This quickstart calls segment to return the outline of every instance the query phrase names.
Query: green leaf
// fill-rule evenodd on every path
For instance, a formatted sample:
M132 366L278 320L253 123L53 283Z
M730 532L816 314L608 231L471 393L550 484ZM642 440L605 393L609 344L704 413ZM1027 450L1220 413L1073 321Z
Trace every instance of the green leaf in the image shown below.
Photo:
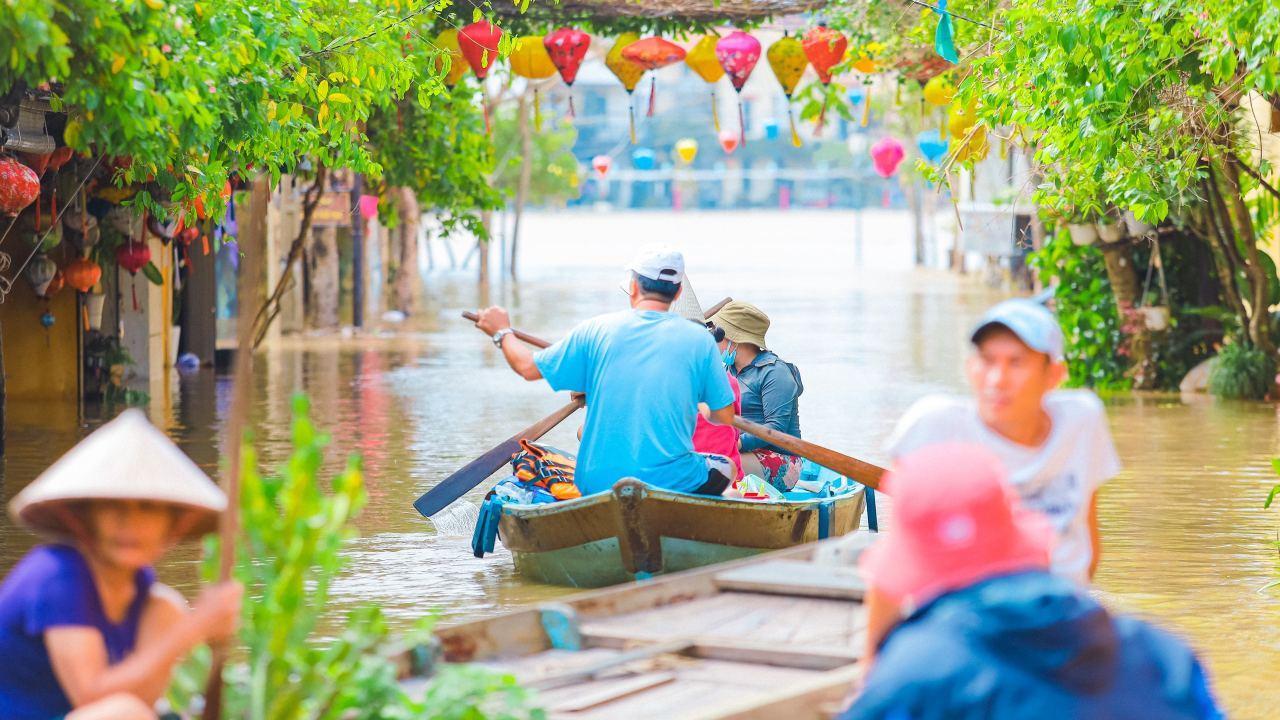
M161 273L157 266L154 263L149 261L142 269L142 272L148 281L158 286L163 286L163 278Z

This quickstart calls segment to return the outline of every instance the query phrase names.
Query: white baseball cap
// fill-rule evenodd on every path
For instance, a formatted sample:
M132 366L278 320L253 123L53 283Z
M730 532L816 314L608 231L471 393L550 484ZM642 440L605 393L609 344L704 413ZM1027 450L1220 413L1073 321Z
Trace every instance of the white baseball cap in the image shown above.
M670 282L678 284L683 282L685 269L684 259L682 253L668 246L657 246L641 249L627 269L643 277L653 280Z
M1062 361L1064 357L1064 340L1061 328L1055 317L1042 305L1030 299L1018 298L1004 301L991 308L976 325L971 335L971 340L976 344L983 332L993 326L1003 327L1009 330L1031 349L1045 354L1055 361Z

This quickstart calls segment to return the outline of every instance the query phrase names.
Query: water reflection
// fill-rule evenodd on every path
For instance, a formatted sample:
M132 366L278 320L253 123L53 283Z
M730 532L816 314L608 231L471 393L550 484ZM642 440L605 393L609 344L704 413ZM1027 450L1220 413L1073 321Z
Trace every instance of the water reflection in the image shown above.
M511 306L521 328L550 339L562 336L575 321L622 305L620 269L638 243L656 239L683 244L699 298L708 305L727 295L757 303L773 318L769 343L804 373L803 420L806 438L873 460L896 418L921 394L961 389L966 328L995 296L949 273L912 271L909 224L903 215L869 214L863 265L855 263L851 215L796 213L739 214L536 215L528 219L520 291L497 283L491 294ZM335 611L357 602L379 602L402 628L428 612L486 614L559 594L563 590L521 583L503 552L475 560L465 535L437 536L409 503L439 479L564 402L539 383L526 383L510 372L492 346L456 314L478 302L470 272L430 276L428 305L407 329L355 340L335 336L290 340L258 356L253 421L263 462L275 467L288 452L290 401L298 389L309 393L316 424L333 435L326 472L336 475L351 452L364 458L370 499L344 578L334 589ZM1280 699L1280 643L1275 639L1280 600L1256 591L1275 575L1276 514L1259 507L1272 481L1268 458L1277 453L1276 409L1269 405L1190 402L1170 396L1112 400L1111 419L1126 472L1102 491L1101 510L1106 548L1098 583L1109 604L1160 619L1201 647L1235 717L1265 717ZM204 372L173 379L168 403L158 397L149 412L203 468L216 471L220 427L229 398L227 378ZM8 444L0 486L5 501L97 422L78 425L76 407L10 406ZM190 591L196 578L194 548L184 548L160 572L165 579ZM0 566L7 570L33 540L0 520ZM552 443L574 447L572 419L546 438Z

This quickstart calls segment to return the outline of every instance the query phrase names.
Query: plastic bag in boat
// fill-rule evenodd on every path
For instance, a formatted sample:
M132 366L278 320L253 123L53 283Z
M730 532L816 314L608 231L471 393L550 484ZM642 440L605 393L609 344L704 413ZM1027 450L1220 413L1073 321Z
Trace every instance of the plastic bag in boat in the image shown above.
M781 501L785 499L784 495L771 484L763 479L753 474L749 474L736 482L735 487L744 494L751 493L755 493L759 495L767 496L770 501Z
M521 450L512 457L513 476L515 480L532 488L539 488L548 493L556 500L567 500L581 497L581 493L574 481L576 462L576 456L551 446L532 443L526 440L520 440Z
M507 503L527 505L551 503L556 502L556 498L548 491L539 486L522 482L512 476L499 481L493 488L491 493Z

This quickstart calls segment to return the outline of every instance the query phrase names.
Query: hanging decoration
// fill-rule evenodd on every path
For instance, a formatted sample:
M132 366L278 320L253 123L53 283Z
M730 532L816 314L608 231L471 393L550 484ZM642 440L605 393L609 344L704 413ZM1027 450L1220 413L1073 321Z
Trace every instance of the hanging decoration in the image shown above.
M820 81L824 87L829 86L833 78L832 73L833 68L843 61L848 47L848 39L840 32L823 25L817 25L805 34L802 45L805 53L818 75ZM825 122L825 115L830 95L824 92L823 104L818 117L817 130L820 134Z
M569 98L570 117L576 116L572 91L572 87L576 79L576 75L590 46L590 36L585 32L567 27L562 27L544 37L544 45L552 63L559 72L562 79L570 89Z
M86 293L100 281L102 271L100 266L91 259L81 257L72 260L62 272L67 285L78 292Z
M37 199L33 207L29 207L18 219L18 230L26 236L28 242L39 252L50 252L60 244L63 236L61 222L54 222L57 218L56 194L50 196L48 208L43 206L43 198Z
M146 266L151 260L151 254L145 239L145 234L140 232L137 241L130 235L116 250L116 259L118 266L126 270L131 276L131 289L133 308L136 313L139 309L136 291L136 274ZM147 225L145 216L142 225Z
M44 253L37 253L28 264L25 273L26 278L37 296L43 296L57 272L57 264Z
M696 157L698 152L699 146L696 140L691 138L683 138L676 142L674 147L678 158L686 165L692 164Z
M42 326L46 331L46 344L49 345L49 339L47 331L55 324L56 319L51 311L46 310L40 317L40 322Z
M768 141L776 140L779 136L779 124L774 118L767 118L762 123L762 128L764 132L764 136Z
M962 141L976 122L976 104L972 103L966 106L954 105L949 109L947 127L951 137Z
M481 20L465 27L459 32L458 41L460 51L475 74L482 82L498 59L498 48L503 34L501 29L487 20ZM490 109L486 92L484 96L483 105L486 133L491 132Z
M42 178L50 163L52 152L44 153L20 152L19 155L22 161L39 176Z
M612 165L612 159L610 156L601 154L593 157L592 162L592 166L601 180L605 179Z
M74 157L74 151L68 146L62 146L55 149L49 158L49 169L55 172L59 171L63 167Z
M955 94L955 88L947 77L943 75L939 75L932 78L925 83L922 92L923 101L935 107L945 107L951 103ZM939 137L946 137L947 116L945 112L940 122L939 131Z
M9 157L0 157L0 213L13 217L38 199L40 191L39 176L27 166Z
M973 161L977 162L985 159L989 152L989 148L986 129L980 126L969 131L964 138L959 139L959 144L956 150L956 159L961 162Z
M874 169L877 174L884 178L888 178L895 174L905 155L905 151L902 143L892 136L886 136L875 143L870 149Z
M510 64L513 74L531 81L546 79L555 75L557 70L547 50L542 36L523 36L516 39L510 58ZM541 131L542 127L539 90L538 85L530 81L534 94L534 119L536 131Z
M719 133L720 129L715 85L726 74L716 55L716 45L720 36L713 34L709 34L702 37L686 54L685 63L705 82L710 86L711 106L714 130Z
M739 147L740 141L740 135L728 130L723 130L718 135L718 140L722 148L726 154L731 155Z
M854 59L852 65L855 70L863 76L861 82L863 94L863 98L866 102L862 107L861 126L865 127L869 124L870 104L870 77L880 71L880 57L884 51L884 46L877 42L871 42L856 51Z
M958 63L958 55L954 40L954 28L950 15L947 11L947 0L938 0L933 12L939 15L939 19L935 34L935 41L934 48L939 57L954 65Z
M650 37L639 40L623 49L623 57L648 71L655 71L666 66L680 62L685 59L686 53L683 48L665 39L658 37ZM651 76L651 88L647 114L650 118L655 114L656 73Z
M800 41L784 31L784 36L769 47L766 54L769 65L782 88L785 96L793 146L801 147L802 143L797 131L791 101L795 89L809 64L808 58Z
M605 61L608 68L620 81L628 93L630 128L630 144L636 144L636 138L634 100L634 91L645 72L644 68L624 57L623 52L628 46L638 41L640 37L635 33L624 33L617 38L614 44L607 54Z
M916 135L917 145L923 157L930 163L935 165L939 163L948 151L949 143L947 139L938 137L937 133L930 130L925 130Z
M458 30L450 28L441 32L437 37L434 44L448 56L449 66L443 81L447 88L452 91L461 80L467 71L468 65L461 51L458 38ZM440 55L437 59L437 69L445 63L444 57Z
M742 89L753 71L761 55L761 45L757 39L739 30L733 32L716 43L716 54L720 64L729 78L738 96L738 110L740 125L739 142L745 145L745 119L741 94ZM722 132L720 144L724 145ZM726 148L726 152L733 152ZM734 148L738 147L736 142Z
M56 271L53 277L42 293L38 293L40 298L47 301L51 299L63 288L65 283L64 274L60 271Z
M632 153L632 161L633 167L638 170L645 171L653 170L656 166L657 157L655 153L652 149L645 147L638 147Z

